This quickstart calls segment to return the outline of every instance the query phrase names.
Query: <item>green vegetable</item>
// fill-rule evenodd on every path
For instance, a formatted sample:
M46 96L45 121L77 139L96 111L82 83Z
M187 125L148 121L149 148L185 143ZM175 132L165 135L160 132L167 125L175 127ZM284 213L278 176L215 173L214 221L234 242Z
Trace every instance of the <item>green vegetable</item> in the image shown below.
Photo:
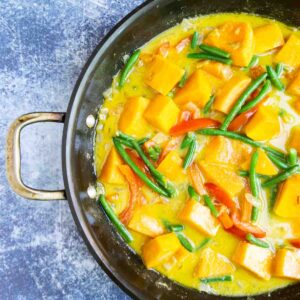
M195 49L197 46L199 38L199 33L196 31L195 31L192 37L191 44L191 49Z
M101 194L99 198L99 205L100 203L105 212L108 217L114 225L119 233L126 242L128 243L133 241L133 238L129 231L126 228L121 222L116 215L111 207L106 200L103 194Z
M212 95L209 100L205 105L203 109L203 113L206 114L208 114L210 111L212 106L215 99L215 97L216 96Z
M201 280L199 281L205 284L216 282L231 282L233 280L233 276L231 275L223 275L225 276L213 277L199 279Z
M249 172L244 170L239 170L238 174L240 175L238 176L245 177L249 177ZM270 177L270 176L262 174L256 173L258 178L265 179L269 179Z
M203 198L205 203L209 208L213 216L215 216L217 218L219 214L218 210L216 208L211 199L208 195L204 195Z
M125 144L127 143L129 146L128 147L132 148L132 141L133 141L136 139L120 131L117 134L118 139L121 139L122 141L123 144ZM141 146L142 145L150 139L150 137L145 137L140 139L139 138L138 142ZM123 142L124 141L125 141L124 143Z
M257 55L253 55L251 60L247 67L243 69L245 69L248 70L252 68L257 65L259 61L259 57Z
M271 88L271 84L269 80L267 80L260 91L258 95L252 100L245 104L239 112L239 114L245 112L249 110L255 106L270 92Z
M168 231L173 232L179 232L183 230L184 228L185 227L181 224L173 224L173 225L168 222L167 220L163 220L163 222Z
M219 48L203 44L202 44L198 47L202 50L210 54L221 57L226 59L230 58L230 53Z
M188 188L188 193L190 198L195 200L198 201L200 200L200 196L199 195L193 187L189 185Z
M277 185L273 185L271 188L270 194L270 198L269 207L271 209L273 209L275 203L278 190L278 186Z
M288 161L289 165L293 166L297 164L298 160L297 150L293 148L292 147L289 151L288 157Z
M183 168L186 169L189 167L192 162L196 151L197 145L196 141L197 140L193 139L189 146L188 150L183 162Z
M195 134L192 132L190 132L186 134L182 142L180 147L181 149L185 149L186 147L190 146L191 143L194 139L195 141Z
M277 157L271 153L269 153L267 154L269 158L273 163L275 165L279 168L282 169L287 169L289 167L281 158Z
M218 129L206 128L208 129L203 129L195 131L199 134L210 136L224 136L231 139L238 140L239 140L254 147L262 148L266 151L275 155L278 157L285 158L285 154L277 150L262 143L253 140L243 135L234 132L226 131L225 131Z
M154 161L157 161L159 157L161 152L161 148L157 145L155 145L151 147L148 150L148 154L150 158Z
M177 236L181 244L184 248L190 252L194 252L195 251L195 247L192 241L185 236L182 232L177 232Z
M122 87L123 87L128 76L134 65L138 59L140 55L141 51L140 49L138 50L136 50L131 56L126 63L124 68L121 74L119 82L119 86Z
M211 238L204 238L200 244L196 247L196 251L201 249L207 245L211 240Z
M300 169L299 165L295 165L295 166L289 168L275 176L266 181L262 184L262 187L269 187L277 184L285 180L291 176L297 173L299 173Z
M264 241L259 239L255 237L250 233L249 232L246 236L246 240L250 243L263 248L268 248L270 247L269 244Z
M285 88L283 84L272 67L270 66L266 66L267 71L268 75L268 76L270 79L272 83L278 90L283 91Z
M127 163L136 174L139 177L153 190L158 193L166 197L170 197L169 193L164 189L159 186L148 178L138 167L130 157L122 146L121 142L118 138L114 137L113 140L115 147L117 151L125 162Z
M227 130L228 127L231 122L234 118L239 112L247 99L252 93L252 92L256 90L262 82L266 79L267 75L267 73L263 73L252 82L241 95L237 101L236 101L231 110L226 117L223 123L220 128L222 130Z
M259 212L259 208L254 206L252 208L251 216L251 220L252 222L256 222L258 219Z
M184 87L185 84L187 80L187 71L185 71L182 77L179 82L178 86L181 88Z
M283 64L282 63L278 63L275 68L275 71L278 77L280 77L284 69Z
M258 160L259 153L258 153L257 149L253 154L251 159L249 172L249 176L250 186L252 194L255 198L258 198L259 194L258 180L257 178L256 171L255 171ZM258 217L259 210L258 208L254 206L252 209L252 213L251 218L252 221L257 221Z
M139 138L138 142L141 146L142 145L150 139L150 137L145 137L140 139Z
M190 53L186 56L191 59L199 59L208 60L217 61L228 65L232 64L232 60L228 58L225 58L218 56L207 53L202 52L200 53Z

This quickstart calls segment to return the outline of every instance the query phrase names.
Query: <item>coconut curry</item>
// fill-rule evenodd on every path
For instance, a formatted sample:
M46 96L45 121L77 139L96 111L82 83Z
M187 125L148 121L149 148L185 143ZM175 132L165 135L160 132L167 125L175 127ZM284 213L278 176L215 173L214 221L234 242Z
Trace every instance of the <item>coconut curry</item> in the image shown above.
M271 291L296 282L300 280L300 166L298 158L300 151L300 35L298 31L274 20L243 14L221 14L189 19L159 35L124 59L124 67L113 79L112 86L104 94L104 102L99 112L95 148L95 159L99 190L99 204L104 210L123 239L141 256L146 268L156 270L185 286L220 295L249 295Z

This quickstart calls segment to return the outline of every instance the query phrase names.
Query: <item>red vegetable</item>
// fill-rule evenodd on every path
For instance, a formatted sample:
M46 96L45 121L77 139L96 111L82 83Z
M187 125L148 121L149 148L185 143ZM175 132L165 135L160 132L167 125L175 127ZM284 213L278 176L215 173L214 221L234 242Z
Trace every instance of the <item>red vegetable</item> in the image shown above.
M300 238L296 238L298 239L291 239L290 242L294 247L299 248L300 248Z
M228 211L224 210L219 214L218 218L224 228L227 229L232 228L234 224L233 223L232 219L231 218L227 212Z
M182 135L190 131L193 131L206 128L217 128L220 126L220 122L217 121L212 119L206 118L201 118L197 119L193 119L186 121L181 122L172 127L170 131L170 134L174 136Z
M258 109L258 105L256 105L256 106L249 110L245 112L238 115L230 124L228 128L229 131L237 131L241 130L241 128L245 126L248 122L254 115L257 111Z

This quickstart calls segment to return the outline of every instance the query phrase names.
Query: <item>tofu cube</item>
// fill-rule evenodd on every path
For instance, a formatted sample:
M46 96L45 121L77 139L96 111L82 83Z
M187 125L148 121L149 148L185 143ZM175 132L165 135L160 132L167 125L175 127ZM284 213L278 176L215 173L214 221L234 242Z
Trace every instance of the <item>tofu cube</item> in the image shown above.
M275 57L275 62L280 62L288 65L295 68L300 66L300 39L297 35L292 34L286 43L277 54Z
M261 106L256 113L246 126L245 128L245 132L247 136L254 140L261 141L269 140L273 138L279 134L281 129L279 117L278 110L270 106Z
M122 113L120 117L118 126L120 130L127 134L132 135L136 137L142 137L148 134L151 130L151 128L144 118L143 114L149 103L149 100L143 97L133 97L128 99L125 105Z
M208 101L212 93L212 88L210 82L210 80L207 75L205 71L199 69L194 72L188 79L186 83L183 88L179 89L176 94L174 99L175 103L179 105L183 105L189 102L193 102L201 108L203 108Z
M284 277L292 279L300 280L300 250L280 249L276 251L276 255L274 261L274 275L280 277Z
M174 63L159 55L156 55L150 65L148 75L146 81L148 85L163 95L167 95L181 79L185 71L179 67Z
M145 264L148 269L155 267L161 264L172 256L182 247L175 233L172 232L167 234L161 235L145 243L142 249L142 254L143 260Z
M157 169L159 171L172 181L178 182L182 182L186 180L186 172L182 167L183 161L176 150L174 150L169 152L159 165Z
M300 174L296 174L288 178L282 185L277 197L274 207L274 212L279 216L289 218L299 218L300 214Z
M283 45L284 44L284 40L283 35L279 26L275 23L270 23L265 25L264 25L254 28L254 42L255 44L254 53L258 54L266 52L275 48Z
M114 147L112 147L109 154L108 155L101 172L100 177L100 181L111 184L118 184L122 185L126 184L126 181L124 177L120 171L119 168L123 163L123 161L119 155Z
M168 133L171 128L176 124L180 113L180 110L170 97L159 95L152 100L144 112L144 116L147 121L154 127L166 133Z
M264 248L242 241L238 245L236 249L232 258L234 262L242 266L255 274L259 277L265 280L269 280L271 277L271 272L273 256L272 252L268 249Z
M211 213L209 208L196 201L191 199L186 203L179 216L180 219L201 232L208 236L215 236L220 226L218 221Z
M244 76L239 75L233 77L228 81L226 82L222 88L218 90L215 101L214 100L213 108L226 114L228 114L231 109L242 93L244 91L251 81L251 78Z
M206 248L206 249L202 251L199 261L196 267L194 272L194 276L198 278L205 278L225 275L229 275L235 272L237 270L236 269L232 262L225 256L220 254L209 248Z
M291 134L288 142L288 146L291 148L295 148L297 151L299 156L300 154L300 126L296 126L292 128Z

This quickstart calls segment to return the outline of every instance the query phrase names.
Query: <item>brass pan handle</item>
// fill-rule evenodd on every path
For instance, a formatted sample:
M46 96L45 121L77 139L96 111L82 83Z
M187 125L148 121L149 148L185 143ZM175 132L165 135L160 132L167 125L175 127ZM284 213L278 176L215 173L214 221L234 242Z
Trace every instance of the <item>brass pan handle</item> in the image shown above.
M57 200L66 199L66 195L64 190L51 191L47 190L42 190L34 189L25 185L22 180L21 175L21 160L20 137L21 130L26 126L34 123L41 122L54 122L63 123L65 118L65 113L53 112L37 112L23 115L16 119L11 125L9 129L7 137L6 150L6 160L7 176L9 183L11 187L16 193L22 197L34 200Z

